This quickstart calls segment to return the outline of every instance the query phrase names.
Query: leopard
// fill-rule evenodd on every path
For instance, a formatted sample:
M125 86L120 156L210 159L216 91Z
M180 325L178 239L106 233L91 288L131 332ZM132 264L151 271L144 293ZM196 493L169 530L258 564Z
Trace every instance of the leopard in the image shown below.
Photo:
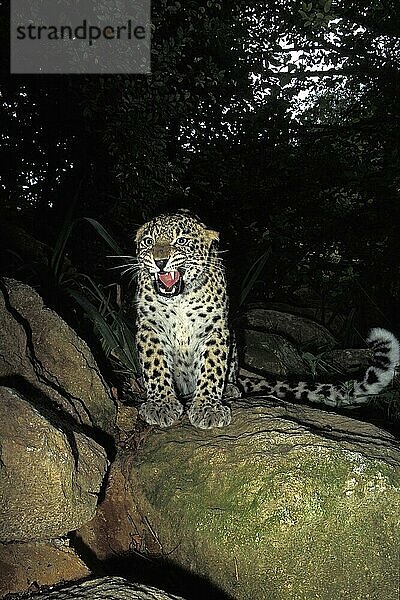
M198 429L223 428L231 423L231 399L246 394L258 393L280 399L311 402L337 407L360 404L368 401L368 396L377 394L391 382L399 359L399 342L391 332L378 327L371 330L367 342L372 351L371 362L362 378L353 382L350 390L337 385L302 381L294 383L282 380L269 380L248 376L240 376L236 340L229 323L229 303L224 263L219 250L219 232L209 228L195 215L183 208L174 212L161 214L142 225L136 233L137 284L136 289L136 344L146 397L139 410L140 417L148 424L164 428L175 424L186 413L191 424Z

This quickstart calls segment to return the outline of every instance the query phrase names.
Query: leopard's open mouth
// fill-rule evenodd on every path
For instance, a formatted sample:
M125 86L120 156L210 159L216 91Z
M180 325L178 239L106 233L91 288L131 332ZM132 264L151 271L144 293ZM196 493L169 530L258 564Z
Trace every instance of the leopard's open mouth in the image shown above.
M170 297L176 296L180 294L183 290L184 285L184 281L182 273L178 270L174 271L168 272L160 272L155 274L155 278L154 283L156 291L159 295Z

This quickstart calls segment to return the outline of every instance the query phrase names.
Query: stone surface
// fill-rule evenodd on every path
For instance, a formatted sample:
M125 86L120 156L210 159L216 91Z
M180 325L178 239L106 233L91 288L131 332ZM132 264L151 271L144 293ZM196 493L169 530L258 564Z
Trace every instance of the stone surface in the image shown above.
M302 306L286 303L278 303L268 302L268 309L300 316L306 317L321 324L325 324L334 335L342 336L346 328L347 320L346 316L336 312L333 307L322 309L319 303L317 306L311 307L309 304Z
M371 425L330 412L266 399L235 402L232 425L220 430L201 431L188 425L153 431L146 441L132 470L131 483L140 513L145 516L168 558L190 571L207 578L235 600L287 600L384 598L388 600L398 600L399 586L398 572L400 503L400 450L398 442L389 434Z
M0 542L52 539L73 530L94 516L99 492L107 466L106 452L96 442L80 432L64 427L61 422L51 422L54 417L49 411L42 414L15 390L0 387L0 530Z
M363 372L367 369L371 361L372 355L371 350L362 348L360 349L343 349L331 350L320 355L320 361L319 372L343 374Z
M52 591L41 593L40 598L47 600L71 600L75 599L86 600L184 600L180 597L169 594L153 587L132 583L120 577L104 577L104 578L85 582L72 586L67 589L59 589Z
M26 543L24 544L14 544L0 545L0 596L25 592L29 590L35 591L38 587L53 585L62 581L72 581L89 576L90 571L72 549L61 543L57 545L48 543Z
M243 358L240 362L251 371L256 370L266 374L275 374L284 377L303 374L307 372L307 368L298 351L289 341L279 335L250 330L245 330L242 335L243 354Z
M2 333L0 340L0 377L3 383L19 389L41 404L52 405L54 410L58 410L76 422L112 434L114 430L116 415L116 405L99 371L95 361L88 347L56 313L45 307L41 298L30 286L8 279L2 279L0 283L0 329Z
M246 329L255 329L277 334L289 339L298 346L308 349L327 349L336 346L336 340L332 335L325 327L314 321L305 317L301 316L273 310L261 309L253 309L247 311L242 318L242 323Z
M139 520L133 515L135 511L132 493L127 484L118 460L110 468L104 499L99 506L93 519L81 526L76 533L81 546L87 548L98 560L103 561L123 555L130 551L142 552L145 550L143 537L140 530L135 523Z

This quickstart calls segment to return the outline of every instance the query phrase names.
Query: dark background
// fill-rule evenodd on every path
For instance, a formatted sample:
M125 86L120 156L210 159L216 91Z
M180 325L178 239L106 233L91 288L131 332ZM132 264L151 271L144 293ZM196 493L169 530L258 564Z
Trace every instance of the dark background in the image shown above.
M284 2L161 1L153 1L152 75L118 76L2 76L0 92L1 130L0 215L0 253L3 273L29 282L87 338L101 329L82 297L110 324L110 311L119 311L132 290L127 276L121 278L109 254L114 254L91 222L80 219L87 216L102 225L128 256L134 253L133 238L136 227L152 216L179 207L192 208L208 225L221 231L221 248L225 250L234 311L246 302L314 308L319 319L327 325L340 318L335 332L343 345L363 345L367 328L379 325L399 333L400 157L399 153L400 123L400 6L397 0ZM8 58L3 55L4 72Z

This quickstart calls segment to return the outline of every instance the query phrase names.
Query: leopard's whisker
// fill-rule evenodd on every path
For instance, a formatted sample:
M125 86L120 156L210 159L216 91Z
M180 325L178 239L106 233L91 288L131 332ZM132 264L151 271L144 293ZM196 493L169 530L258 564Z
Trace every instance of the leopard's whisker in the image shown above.
M107 258L125 259L129 259L136 262L139 260L138 258L131 255L107 255Z
M137 269L141 268L136 264L131 264L127 263L125 264L119 265L107 268L109 269L108 270L124 269L126 268Z

